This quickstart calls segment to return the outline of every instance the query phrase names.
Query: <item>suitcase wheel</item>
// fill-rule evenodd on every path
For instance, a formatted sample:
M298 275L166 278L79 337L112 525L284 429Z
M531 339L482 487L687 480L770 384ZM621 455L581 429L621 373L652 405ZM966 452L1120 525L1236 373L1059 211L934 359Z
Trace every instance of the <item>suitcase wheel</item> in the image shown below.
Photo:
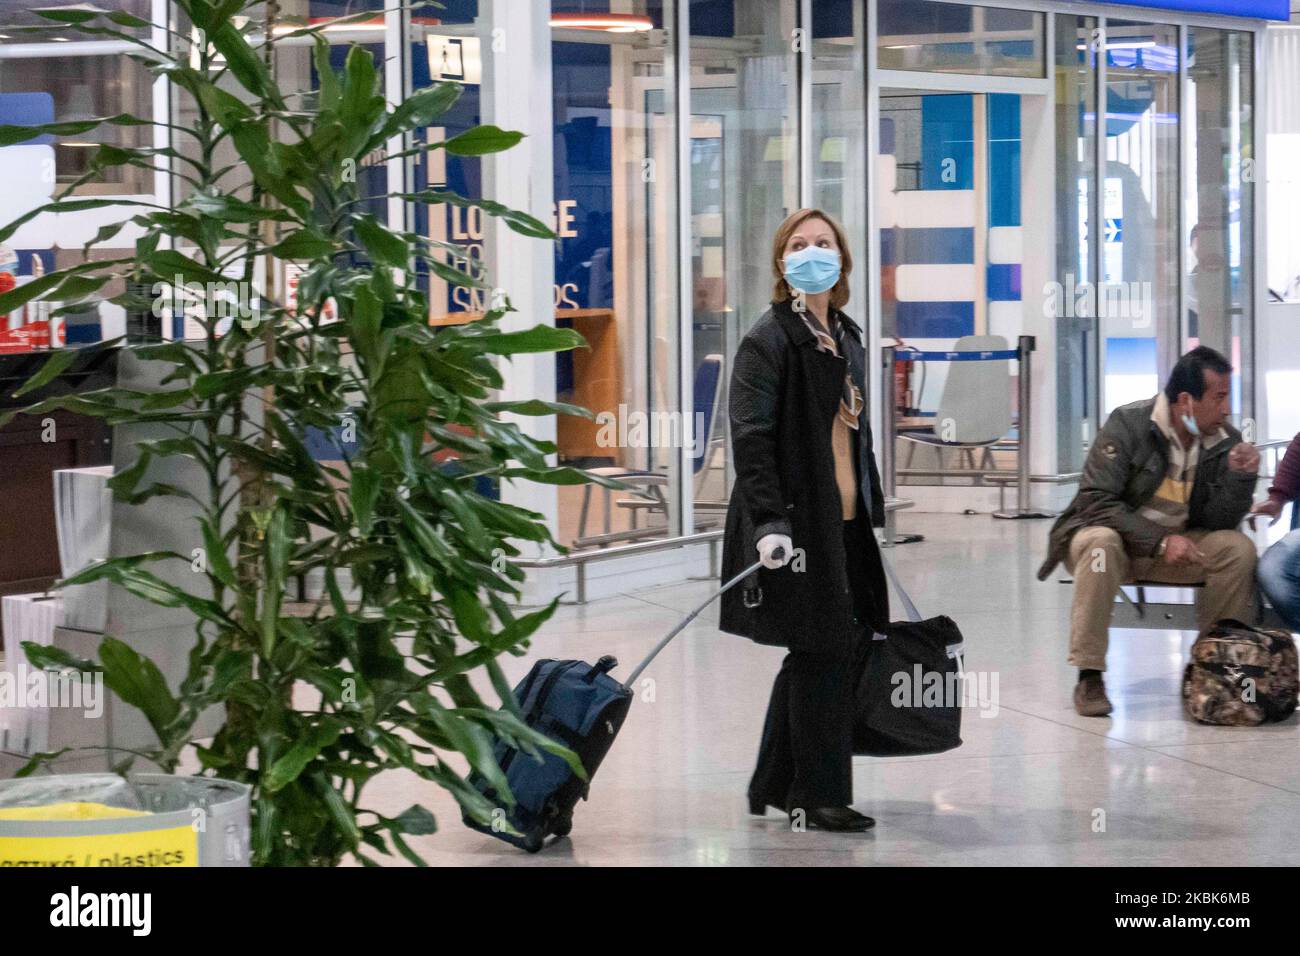
M524 849L528 852L534 854L539 852L543 847L545 840L545 834L535 831L531 831L525 836Z
M570 834L573 824L573 820L571 815L566 815L558 820L552 829L552 833L558 837L564 837Z

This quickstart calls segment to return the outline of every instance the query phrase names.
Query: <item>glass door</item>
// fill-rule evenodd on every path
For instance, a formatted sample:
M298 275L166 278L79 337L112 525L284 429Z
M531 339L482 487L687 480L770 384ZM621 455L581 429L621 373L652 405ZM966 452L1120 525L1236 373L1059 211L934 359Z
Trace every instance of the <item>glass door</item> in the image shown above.
M1101 286L1096 297L1103 371L1103 411L1155 395L1180 351L1179 312L1179 32L1176 26L1107 19L1105 45L1104 181L1101 185Z
M1024 253L1021 214L1021 96L1017 94L890 89L881 91L876 208L880 234L879 281L883 338L925 351L950 350L968 336L1000 336L1009 349L1026 330L1021 282ZM917 428L927 428L943 395L949 367L936 361L913 371L904 417Z

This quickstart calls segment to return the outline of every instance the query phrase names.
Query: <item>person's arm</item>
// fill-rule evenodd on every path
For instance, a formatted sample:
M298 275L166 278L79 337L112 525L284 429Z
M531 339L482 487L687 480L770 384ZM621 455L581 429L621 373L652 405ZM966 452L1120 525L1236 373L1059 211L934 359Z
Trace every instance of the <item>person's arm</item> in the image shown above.
M735 474L735 488L749 513L754 527L754 544L768 534L791 536L792 531L780 487L777 462L777 421L781 379L778 359L756 337L748 336L741 341L735 357L729 392L729 406Z
M1272 484L1268 491L1269 498L1281 505L1293 502L1300 497L1300 433L1293 440L1279 465Z
M1090 524L1111 528L1120 534L1129 553L1136 557L1155 557L1164 538L1169 534L1168 530L1143 516L1125 502L1123 495L1134 467L1131 455L1132 439L1121 419L1112 414L1090 450L1083 469L1077 500L1080 511Z
M1235 529L1251 509L1258 478L1258 474L1242 472L1225 467L1220 481L1209 489L1199 525L1208 531Z
M1236 529L1251 508L1258 479L1258 452L1252 455L1255 461L1254 470L1242 471L1233 466L1234 453L1240 450L1251 451L1248 446L1244 449L1231 449L1218 483L1209 487L1198 525L1209 531Z
M873 436L868 420L867 409L864 405L861 416L859 440L867 443L867 455L871 494L869 504L871 512L871 520L873 527L884 527L886 518L883 486L874 451Z

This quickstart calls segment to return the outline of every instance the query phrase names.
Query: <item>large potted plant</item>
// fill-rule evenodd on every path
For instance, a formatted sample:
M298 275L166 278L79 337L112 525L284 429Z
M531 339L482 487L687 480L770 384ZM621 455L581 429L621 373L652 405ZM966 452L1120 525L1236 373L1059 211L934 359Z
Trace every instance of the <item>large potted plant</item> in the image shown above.
M149 422L170 425L171 437L140 443L136 464L111 479L118 500L142 504L159 495L193 498L202 553L192 587L179 587L150 570L170 560L194 563L194 554L152 552L100 562L64 583L106 579L152 602L189 609L198 637L183 683L173 691L153 663L109 635L92 661L28 645L29 657L45 665L102 670L109 688L145 714L160 743L145 756L169 772L191 751L205 772L253 786L252 859L261 865L323 865L395 851L420 863L404 837L433 831L436 821L419 803L392 818L367 809L362 796L377 774L401 768L451 792L468 815L489 823L492 808L447 758L456 753L500 791L508 788L492 754L492 738L577 758L522 723L497 658L520 653L556 605L517 614L519 542L553 542L540 515L495 499L484 485L510 481L581 482L586 475L548 463L554 446L532 439L503 416L582 411L550 402L493 402L509 355L574 348L581 337L545 325L503 332L510 299L477 271L445 260L458 252L417 234L391 230L369 212L355 170L393 138L434 122L460 95L452 83L424 89L389 108L371 53L353 46L341 71L332 67L324 29L353 18L309 25L279 18L274 4L177 0L195 31L175 34L166 50L148 44L145 20L83 6L32 11L58 27L133 42L137 60L193 100L196 117L163 148L98 147L86 176L113 165L172 166L189 187L174 208L140 207L131 220L143 231L131 256L94 260L53 272L0 296L0 314L42 298L64 309L84 308L105 296L133 310L151 307L138 290L166 286L183 298L203 330L194 342L105 343L164 369L161 389L114 388L50 398L24 409L29 415L62 408L120 423ZM417 276L424 272L487 292L494 307L476 322L433 328ZM318 81L311 96L290 96L276 84L276 46L288 37L311 37ZM476 206L516 231L545 240L553 233L532 215L433 188L398 197L407 202ZM427 148L477 156L511 147L521 135L484 125ZM345 468L317 461L303 441L309 428L328 433L345 422L356 434ZM0 146L42 134L81 135L101 124L142 124L147 118L118 116L38 127L0 127ZM302 266L293 313L258 264L290 259ZM202 467L207 492L196 496L170 485L157 465L181 458ZM310 573L323 581L323 596L306 607L286 608L286 583ZM65 194L0 231L0 242L39 211L77 211L112 202ZM226 715L214 738L198 740L195 721L217 704ZM50 382L72 357L55 351L23 392ZM249 174L243 182L216 159L226 143ZM486 704L474 680L489 682L504 706ZM254 301L234 301L248 288L258 289ZM319 700L302 704L307 685Z

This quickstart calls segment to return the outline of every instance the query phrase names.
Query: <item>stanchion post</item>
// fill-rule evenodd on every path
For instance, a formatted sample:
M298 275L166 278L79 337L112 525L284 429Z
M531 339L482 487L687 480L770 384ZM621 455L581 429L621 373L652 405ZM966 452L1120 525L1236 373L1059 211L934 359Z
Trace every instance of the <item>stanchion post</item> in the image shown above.
M1030 485L1032 450L1032 356L1037 342L1034 337L1021 335L1018 343L1019 363L1018 388L1020 440L1018 451L1018 508L1022 513L1029 509L1031 492Z
M897 544L915 543L924 540L924 535L910 534L901 535L897 533L895 512L888 507L890 501L896 497L897 489L896 462L897 414L894 372L897 349L892 344L881 348L882 359L880 404L882 413L880 462L882 489L887 505L885 520L883 547L892 547Z
M1022 334L1018 341L1018 401L1017 494L1017 507L1010 511L994 511L994 518L1017 519L1054 517L1050 514L1033 510L1030 505L1031 487L1032 433L1032 356L1036 348L1036 337Z
M881 453L882 489L886 499L894 497L896 492L896 480L895 465L897 413L895 405L894 368L896 357L896 348L892 344L882 347L881 401L882 427Z

